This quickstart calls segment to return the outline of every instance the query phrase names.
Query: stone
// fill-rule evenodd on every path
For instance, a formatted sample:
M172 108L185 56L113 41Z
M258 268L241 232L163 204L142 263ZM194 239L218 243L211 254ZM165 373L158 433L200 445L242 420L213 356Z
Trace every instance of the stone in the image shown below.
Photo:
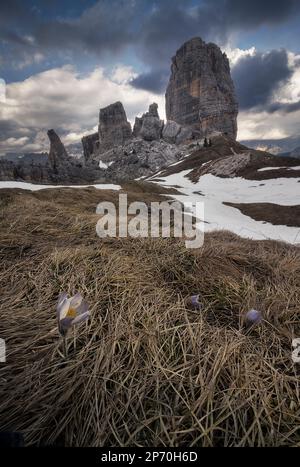
M114 146L122 145L123 144L132 137L131 125L127 120L126 114L123 106L121 102L117 102L104 108L100 109L98 135L99 133L99 149L100 153L105 151L109 149Z
M159 140L161 137L164 124L164 122L158 118L150 115L144 118L142 127L140 132L140 136L146 141L150 141Z
M96 154L99 148L99 135L98 133L94 133L83 137L81 141L82 141L83 151L84 155L84 159L86 163L90 162L91 159L94 154Z
M190 127L200 132L200 137L208 136L213 132L217 131L236 140L238 106L233 83L231 78L229 62L226 54L222 52L218 46L212 43L206 43L197 37L183 44L172 59L171 73L166 92L166 111L167 121L171 120L185 127Z
M176 137L176 144L180 144L185 143L194 139L194 132L192 128L188 127L181 127L181 129L177 136ZM200 135L199 136L200 138Z
M159 140L162 136L162 132L164 125L163 120L160 120L158 112L158 104L154 103L149 106L148 112L144 113L142 117L136 117L133 133L135 137L140 137L146 141L150 141Z
M53 170L57 171L59 167L60 166L64 165L70 162L69 157L67 152L64 146L59 137L53 129L52 129L47 132L47 133L50 143L50 150L48 155L50 164Z
M177 123L173 121L168 121L164 126L162 134L162 138L167 142L175 144L177 135L180 133L182 126Z

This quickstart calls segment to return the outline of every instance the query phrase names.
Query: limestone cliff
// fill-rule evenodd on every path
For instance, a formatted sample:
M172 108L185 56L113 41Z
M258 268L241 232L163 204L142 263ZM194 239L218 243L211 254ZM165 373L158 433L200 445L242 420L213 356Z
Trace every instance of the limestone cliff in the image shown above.
M228 58L217 45L211 43L207 44L199 38L193 38L181 46L172 60L171 74L166 93L166 118L183 126L189 126L200 131L200 136L207 136L217 131L236 139L237 131L237 121L238 105L231 76Z

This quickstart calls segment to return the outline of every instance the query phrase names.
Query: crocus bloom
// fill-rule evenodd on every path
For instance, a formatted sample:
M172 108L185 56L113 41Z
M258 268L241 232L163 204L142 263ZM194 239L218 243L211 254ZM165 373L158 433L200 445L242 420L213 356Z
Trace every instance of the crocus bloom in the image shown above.
M202 307L202 305L200 301L199 302L199 297L201 296L197 295L192 295L190 298L190 302L193 308L200 310Z
M87 320L90 314L87 303L83 299L80 293L78 293L69 299L66 293L62 293L59 297L57 305L57 315L59 332L65 337L69 329L73 326Z
M259 323L262 319L262 315L260 311L253 309L252 309L247 312L245 317L246 319L246 324L247 326L251 326Z

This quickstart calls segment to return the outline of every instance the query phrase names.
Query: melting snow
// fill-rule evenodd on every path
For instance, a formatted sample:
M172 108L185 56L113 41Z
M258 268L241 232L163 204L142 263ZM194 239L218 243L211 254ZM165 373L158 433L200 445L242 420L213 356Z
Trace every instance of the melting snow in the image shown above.
M68 188L84 188L93 187L97 189L110 190L120 190L121 186L113 184L105 184L83 185L41 185L23 182L11 181L0 181L0 188L18 188L33 191L38 191L44 189Z
M279 166L281 167L267 167L261 168L256 171L261 172L272 170L286 169L287 170L300 170L300 166L289 167L283 166Z
M230 178L222 178L209 174L203 175L196 184L192 182L185 176L191 171L190 169L165 177L157 183L166 186L178 186L183 195L171 195L184 204L188 202L204 202L204 230L207 231L227 229L243 237L262 240L266 238L285 241L291 243L300 243L300 229L296 227L289 227L282 225L273 225L269 223L255 220L243 214L236 208L224 205L223 202L240 203L272 203L284 206L300 205L300 186L298 182L299 178L292 179L280 178L261 181L246 180L240 177ZM199 222L199 227L203 228L203 222Z
M99 168L105 169L105 171L108 167L108 165L104 163L104 162L100 160L99 163Z
M107 164L100 160L99 163L99 168L101 168L105 170L115 162L113 161L107 163Z

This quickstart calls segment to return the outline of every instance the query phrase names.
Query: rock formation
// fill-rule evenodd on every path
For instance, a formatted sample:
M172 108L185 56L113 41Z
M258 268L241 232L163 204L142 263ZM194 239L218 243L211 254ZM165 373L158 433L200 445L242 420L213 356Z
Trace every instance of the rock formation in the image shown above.
M83 137L81 141L82 141L84 159L87 164L90 160L92 155L97 153L99 149L99 135L98 133L94 133L90 135L88 135Z
M134 137L140 137L146 141L159 140L162 136L162 132L164 124L163 120L160 120L158 112L158 104L154 103L149 106L148 112L144 113L142 117L136 117L133 132Z
M127 119L125 111L123 106L121 102L117 102L104 108L100 109L99 120L99 151L103 152L109 149L114 146L124 144L132 135L131 126Z
M166 113L167 119L184 126L188 126L200 132L200 137L207 136L218 131L235 139L237 134L237 120L238 106L231 77L228 58L217 45L211 43L207 44L199 38L194 38L181 46L172 59L171 74L166 93Z
M59 137L53 129L52 129L47 132L47 133L50 143L49 161L52 169L55 171L57 171L59 167L69 163L70 159L66 150L64 146Z
M50 143L49 159L45 164L35 163L27 165L25 161L7 162L0 161L0 177L7 179L20 179L46 183L84 183L125 180L152 174L183 157L191 144L199 145L199 139L219 133L227 134L228 138L236 138L237 126L236 121L238 108L230 73L229 63L227 58L216 45L206 43L199 38L194 38L183 45L172 59L171 75L166 93L166 110L167 120L166 125L159 117L157 103L150 104L148 111L140 117L136 117L133 132L121 101L100 109L98 132L82 138L84 163L68 154L60 139L54 130L48 130Z
M162 136L165 141L175 144L176 142L176 138L179 134L181 130L181 125L173 121L168 121L165 125L163 129Z
M181 159L185 152L173 144L170 144L162 140L146 141L141 138L134 138L129 140L122 146L115 146L108 151L99 155L97 159L101 160L103 166L107 167L105 171L107 181L117 181L130 180L144 176L152 175L163 167L165 167Z
M201 132L192 128L188 126L182 126L177 123L173 121L168 121L164 126L162 134L162 138L167 142L173 144L181 144L189 141L195 139L201 138Z

